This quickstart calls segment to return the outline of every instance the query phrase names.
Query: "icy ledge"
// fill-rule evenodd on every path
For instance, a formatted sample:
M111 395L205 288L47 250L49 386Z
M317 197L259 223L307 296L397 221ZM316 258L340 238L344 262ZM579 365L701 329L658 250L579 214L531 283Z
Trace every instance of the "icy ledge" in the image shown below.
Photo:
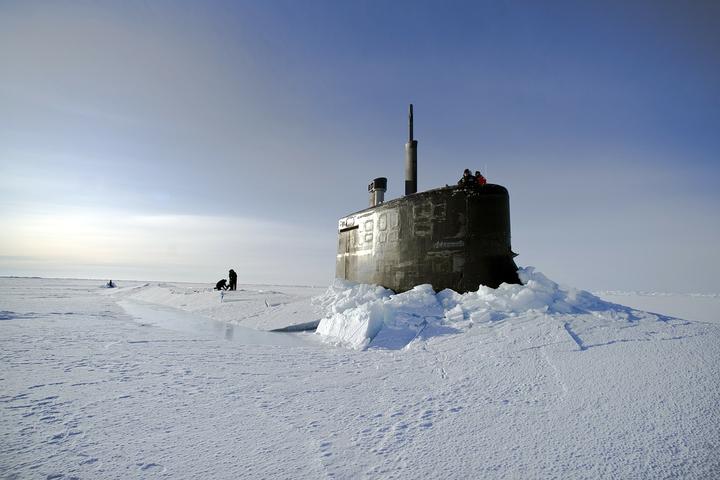
M515 316L558 314L582 314L601 311L617 316L632 317L633 309L606 302L586 291L562 288L532 267L519 268L519 276L523 285L502 284L497 290L481 286L478 291L461 294L448 289L435 293L430 284L418 286L407 292L395 295L393 291L377 286L336 280L323 295L313 298L312 303L325 309L325 317L319 323L317 333L329 341L356 349L377 348L403 348L417 338L465 331L475 324L491 322Z

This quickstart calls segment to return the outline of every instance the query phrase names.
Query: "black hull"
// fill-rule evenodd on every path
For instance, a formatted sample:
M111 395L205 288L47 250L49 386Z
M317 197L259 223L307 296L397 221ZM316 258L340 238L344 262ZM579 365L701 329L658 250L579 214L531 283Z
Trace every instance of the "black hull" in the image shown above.
M480 285L496 288L503 283L520 283L510 241L509 193L503 186L490 184L470 190L448 187L405 196L347 216L339 220L339 240L336 267L336 277L357 282L381 285L400 293L421 284L431 284L436 291L448 288L461 292L477 290Z

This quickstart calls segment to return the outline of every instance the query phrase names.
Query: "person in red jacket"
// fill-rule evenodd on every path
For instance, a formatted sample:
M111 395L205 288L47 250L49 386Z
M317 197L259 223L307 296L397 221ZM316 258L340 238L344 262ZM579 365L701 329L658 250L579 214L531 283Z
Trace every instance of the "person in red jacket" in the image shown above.
M487 182L485 178L480 172L481 171L475 171L475 175L474 176L478 185L479 186L483 186L487 184Z

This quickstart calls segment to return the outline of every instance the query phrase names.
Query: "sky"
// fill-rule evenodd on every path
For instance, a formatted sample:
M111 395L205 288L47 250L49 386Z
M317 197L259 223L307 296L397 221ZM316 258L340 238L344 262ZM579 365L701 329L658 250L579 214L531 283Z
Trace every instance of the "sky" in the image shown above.
M464 168L481 169L490 182L506 186L510 193L513 247L518 265L533 266L560 283L585 289L720 293L720 55L720 3L671 1L536 2L532 1L305 1L0 2L0 275L214 282L234 267L241 283L328 284L334 275L337 219L367 206L367 184L373 177L388 176L387 200L402 195L408 103L415 104L419 191L455 183Z

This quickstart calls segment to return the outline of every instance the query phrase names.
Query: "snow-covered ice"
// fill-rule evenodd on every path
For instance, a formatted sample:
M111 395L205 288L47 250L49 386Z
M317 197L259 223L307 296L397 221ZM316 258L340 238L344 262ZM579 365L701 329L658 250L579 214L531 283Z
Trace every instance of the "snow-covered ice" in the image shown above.
M599 292L598 296L606 300L630 306L637 309L655 312L661 312L665 314L685 318L689 320L696 320L708 322L720 322L720 294L681 294L650 292L616 292Z
M103 289L102 282L74 280L0 279L0 476L4 478L541 478L717 478L720 473L720 315L714 303L683 296L670 317L655 307L652 314L614 303L620 296L632 305L640 295L601 294L602 299L587 292L563 288L528 267L520 273L525 285L508 285L460 295L452 291L434 292L427 285L399 295L378 287L337 282L329 288L242 285L223 296L204 285L120 282L117 289ZM277 327L318 322L318 333L269 333Z
M475 292L460 294L451 290L445 290L436 294L430 285L420 285L410 291L396 295L390 290L375 286L358 285L338 280L321 296L313 301L325 308L325 317L320 321L317 332L324 337L353 348L397 348L409 346L412 341L426 339L439 334L464 332L472 327L509 318L552 315L556 323L561 322L568 333L583 350L595 345L586 344L589 334L585 331L584 340L572 330L585 325L594 331L600 329L608 330L618 326L618 322L629 322L634 326L633 335L638 338L648 334L647 328L657 335L656 322L661 321L672 326L683 322L664 315L647 313L604 301L588 292L575 289L564 289L531 267L521 268L518 272L523 285L504 284L495 289L482 286ZM628 335L624 331L618 341L628 341ZM599 341L616 341L602 336Z

